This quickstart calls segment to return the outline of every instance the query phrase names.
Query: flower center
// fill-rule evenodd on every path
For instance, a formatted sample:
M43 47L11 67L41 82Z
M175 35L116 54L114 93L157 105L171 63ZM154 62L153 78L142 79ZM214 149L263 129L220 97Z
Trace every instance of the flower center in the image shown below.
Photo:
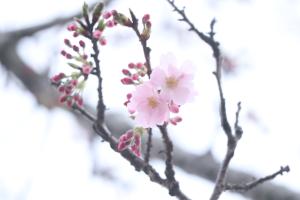
M166 78L166 86L171 89L173 89L177 86L178 82L178 80L173 76Z
M158 103L155 97L151 96L153 97L148 97L148 107L149 105L152 109L157 107Z

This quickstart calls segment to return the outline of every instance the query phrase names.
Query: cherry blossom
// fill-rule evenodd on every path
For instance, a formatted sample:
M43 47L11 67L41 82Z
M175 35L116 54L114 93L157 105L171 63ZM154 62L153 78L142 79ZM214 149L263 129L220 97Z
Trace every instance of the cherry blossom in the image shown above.
M170 113L167 102L167 99L156 90L150 82L144 82L144 83L136 87L136 90L132 94L130 101L127 105L129 112L135 112L135 119L138 124L139 125L145 128L152 127L156 125L161 125L169 119L169 113Z
M151 75L150 81L154 85L160 90L161 90L161 94L165 95L169 100L174 102L175 104L182 105L187 102L191 100L195 95L195 91L193 87L193 83L192 82L194 77L193 76L194 72L192 63L185 62L180 68L176 68L175 59L172 54L170 54L165 56L162 60L160 66L154 69Z

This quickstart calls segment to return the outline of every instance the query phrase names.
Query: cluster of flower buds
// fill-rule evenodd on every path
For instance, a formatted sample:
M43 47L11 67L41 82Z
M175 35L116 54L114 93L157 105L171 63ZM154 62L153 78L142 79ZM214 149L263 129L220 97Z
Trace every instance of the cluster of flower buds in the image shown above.
M59 73L51 78L51 83L56 86L57 86L58 90L61 94L60 98L59 99L60 103L65 103L70 107L75 104L80 107L83 105L83 99L81 95L82 91L84 87L85 80L83 80L79 82L78 80L80 76L80 73L74 73L70 76L67 76L63 73Z
M150 36L151 31L151 27L152 25L150 21L150 16L149 14L145 14L142 19L143 26L143 30L141 34L141 38L144 40L148 40Z
M86 79L87 79L89 75L93 71L92 62L90 62L89 63L87 54L85 52L86 43L82 40L81 39L78 43L78 45L71 44L70 40L68 39L64 39L64 42L66 46L67 47L73 51L72 53L67 52L66 50L62 50L61 53L61 55L65 57L67 59L74 62L69 62L68 65L73 68L80 71L81 75L83 75L85 80Z
M142 83L142 77L143 77L147 74L147 70L146 65L140 62L138 63L129 63L127 69L122 69L122 72L125 77L121 79L121 83L125 85L130 85L132 84L137 85Z
M133 153L137 156L140 157L141 155L141 136L145 131L145 129L140 127L132 129L131 129L126 132L119 138L118 145L118 151L122 151L126 149L126 148L130 148Z
M103 33L106 27L110 27L109 28L113 27L118 23L114 20L113 15L113 11L109 12L106 11L102 13L103 7L103 3L100 3L96 5L92 14L92 21L90 22L88 11L88 7L87 4L84 4L82 14L84 19L86 23L82 22L79 18L75 18L75 23L70 24L67 29L72 32L74 37L81 35L87 38L92 39L97 39L102 46L107 44L107 41L104 36ZM91 27L87 27L92 25L92 30L91 32Z

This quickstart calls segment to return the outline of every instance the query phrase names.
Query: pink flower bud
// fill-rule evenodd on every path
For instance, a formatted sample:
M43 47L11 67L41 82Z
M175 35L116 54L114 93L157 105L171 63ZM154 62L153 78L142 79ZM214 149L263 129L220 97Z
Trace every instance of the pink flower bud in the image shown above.
M67 105L68 107L72 107L73 102L71 98L67 100Z
M82 40L81 41L80 39L79 44L82 48L85 48L85 42Z
M126 96L128 100L130 100L132 96L132 93L128 93Z
M121 83L125 85L133 84L134 83L132 79L130 78L124 77L126 78L121 79Z
M105 12L104 12L102 16L103 16L104 19L109 19L112 15L112 13L107 11Z
M71 46L70 40L66 39L64 39L64 41L65 45L70 46Z
M142 69L144 65L144 64L140 62L136 64L136 66L138 69Z
M176 124L182 121L182 118L179 116L177 116L175 117L170 119L169 122L173 124L174 125L178 125Z
M131 74L129 70L125 69L122 69L122 73L125 75L130 75Z
M66 56L66 54L67 54L65 50L62 50L61 53L61 55Z
M62 103L63 103L67 100L68 96L67 95L63 95L65 96L61 96L59 99L59 102Z
M85 53L83 56L84 61L85 59L86 61L88 57Z
M138 80L139 78L139 74L135 73L137 74L133 74L131 78L133 79L131 80Z
M102 32L100 30L96 30L93 32L93 36L95 39L99 39L101 36Z
M84 65L82 68L82 73L85 75L89 75L91 73L92 69L93 68L89 65Z
M73 57L71 54L67 53L66 56L67 59L72 59Z
M121 136L119 139L117 149L119 150L117 151L122 151L126 149L130 144L133 136L133 132L132 130L128 130L127 132L122 135Z
M180 106L176 104L172 101L171 102L169 105L169 110L174 113L178 113L179 112L179 108Z
M75 87L78 83L78 80L77 79L73 79L70 81L71 85Z
M62 85L58 87L58 91L62 93L65 91L65 87L66 86Z
M70 31L74 31L78 28L76 24L70 24L69 26L68 24L67 30Z
M73 37L78 37L79 35L79 33L77 32L73 32Z
M59 83L61 80L62 79L66 76L65 75L64 73L59 73L59 74L54 76L50 79L52 83Z
M135 64L133 63L129 63L128 66L128 68L133 69L135 66Z
M110 28L115 26L115 22L112 20L110 20L106 22L106 26Z
M83 101L82 97L78 94L76 94L72 97L74 97L74 100L79 107L81 107L83 105Z
M79 52L79 47L75 45L72 46L74 47L72 47L75 52Z
M61 72L61 73L58 74L58 77L61 79L67 76L65 74Z
M99 39L100 45L104 46L104 45L108 44L107 43L106 39L102 37L102 38Z
M149 21L150 19L150 15L149 14L145 14L142 19L142 22L145 23Z

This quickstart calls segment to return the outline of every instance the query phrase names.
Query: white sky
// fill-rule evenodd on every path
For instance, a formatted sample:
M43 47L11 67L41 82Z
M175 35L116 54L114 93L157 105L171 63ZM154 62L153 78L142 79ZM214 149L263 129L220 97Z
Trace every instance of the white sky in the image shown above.
M244 134L231 165L235 168L263 176L278 170L281 165L289 164L292 170L289 174L277 178L274 182L282 184L299 192L300 165L299 119L300 108L299 103L299 43L300 1L292 0L268 0L262 1L254 0L242 1L232 0L216 1L178 0L179 4L186 5L186 11L201 31L208 31L210 21L213 17L217 18L216 30L218 39L224 52L235 60L238 65L237 76L233 75L224 76L224 91L227 99L228 113L232 123L238 100L242 102L241 124L244 130ZM117 180L112 181L102 178L91 177L91 156L84 132L69 113L58 109L50 112L42 107L37 106L32 96L12 81L6 82L4 74L1 70L0 87L1 130L0 135L0 199L8 200L23 199L29 200L50 199L140 199L170 199L166 190L152 183L141 173L137 173L119 156L110 150L106 144L98 143L96 147L99 158L100 168L111 170ZM211 73L214 68L210 49L191 33L185 32L186 24L175 22L178 17L164 1L137 0L119 1L114 8L127 13L128 6L133 9L138 17L149 12L153 25L153 31L149 43L152 49L152 62L153 66L159 63L160 54L171 52L178 56L178 60L192 60L198 67L195 81L200 94L194 103L182 108L183 123L171 129L174 142L189 151L201 153L211 147L215 156L221 159L224 154L225 138L218 123L217 106L218 99L215 79ZM106 32L109 43L101 53L104 78L104 94L108 107L113 110L124 109L122 105L125 95L132 88L125 88L120 84L121 70L127 63L143 59L139 44L132 34L120 28ZM17 28L44 22L58 15L68 15L81 8L82 1L39 1L34 0L20 1L1 1L0 14L0 31ZM20 46L20 53L38 72L51 65L53 73L66 69L62 59L53 60L53 53L58 53L62 45L63 38L68 36L67 30L53 29L34 38L24 41ZM193 199L208 199L213 185L205 180L197 178L177 169L177 176L184 191ZM85 99L92 103L96 103L95 86L92 79L85 93ZM224 200L245 199L237 195L226 194L220 198ZM249 114L254 113L258 121L249 120ZM180 34L175 35L172 28L178 29ZM155 166L162 168L162 163L154 162ZM169 30L164 29L167 25Z

